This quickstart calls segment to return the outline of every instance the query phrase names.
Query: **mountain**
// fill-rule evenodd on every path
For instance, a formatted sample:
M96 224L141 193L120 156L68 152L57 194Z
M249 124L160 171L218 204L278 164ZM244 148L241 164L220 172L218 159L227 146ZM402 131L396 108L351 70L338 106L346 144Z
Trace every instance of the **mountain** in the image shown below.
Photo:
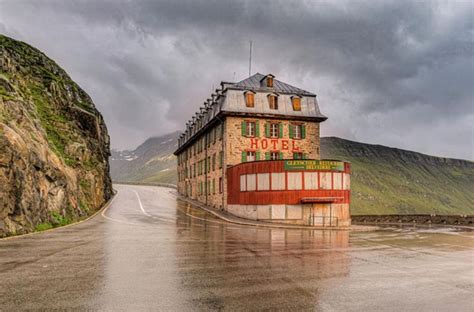
M111 173L113 181L144 182L177 183L176 166L176 159L172 152L177 148L177 139L180 132L174 132L163 136L149 138L142 144L132 151L120 151L112 150L112 154L110 159L111 167Z
M86 217L99 209L112 196L112 186L109 171L108 158L110 154L108 133L101 114L97 111L90 97L52 60L38 50L25 43L0 35L0 237L39 230L61 225Z
M321 139L321 146L322 158L332 158L346 160L352 162L352 214L432 214L474 214L474 162L465 160L436 157L390 147L360 143L333 137L326 137Z
M352 214L428 214L432 213L441 214L474 214L474 162L470 161L429 156L420 153L382 146L355 142L335 137L322 137L321 142L322 158L347 160L352 163L352 201L351 210ZM134 151L118 152L113 152L111 163L113 179L123 181L176 183L176 162L172 152L176 148L178 132L166 136L148 139Z

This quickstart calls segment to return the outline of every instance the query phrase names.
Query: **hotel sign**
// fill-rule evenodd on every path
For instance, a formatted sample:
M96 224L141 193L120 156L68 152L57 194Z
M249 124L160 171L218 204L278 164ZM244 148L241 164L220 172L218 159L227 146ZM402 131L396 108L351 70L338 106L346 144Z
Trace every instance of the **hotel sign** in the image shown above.
M344 171L344 162L340 161L322 160L285 160L284 165L284 170L290 171L295 170L321 170L340 171Z

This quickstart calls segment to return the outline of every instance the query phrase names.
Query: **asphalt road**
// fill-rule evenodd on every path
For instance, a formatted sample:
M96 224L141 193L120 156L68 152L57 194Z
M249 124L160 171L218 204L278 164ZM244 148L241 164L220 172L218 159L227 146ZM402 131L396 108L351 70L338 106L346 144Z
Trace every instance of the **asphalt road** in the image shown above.
M155 187L115 185L119 192L107 211L84 223L39 234L0 241L0 311L40 310L160 311L257 310L368 311L474 311L474 233L444 228L388 228L376 231L362 232L256 228L225 223L204 212L176 199L175 190Z

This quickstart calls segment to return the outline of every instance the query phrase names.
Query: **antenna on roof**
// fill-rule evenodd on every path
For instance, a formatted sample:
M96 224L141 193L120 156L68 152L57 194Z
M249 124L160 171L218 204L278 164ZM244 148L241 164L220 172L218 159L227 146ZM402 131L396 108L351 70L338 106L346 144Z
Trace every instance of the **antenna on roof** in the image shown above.
M251 69L252 53L252 42L250 39L250 44L249 59L249 78L251 75Z

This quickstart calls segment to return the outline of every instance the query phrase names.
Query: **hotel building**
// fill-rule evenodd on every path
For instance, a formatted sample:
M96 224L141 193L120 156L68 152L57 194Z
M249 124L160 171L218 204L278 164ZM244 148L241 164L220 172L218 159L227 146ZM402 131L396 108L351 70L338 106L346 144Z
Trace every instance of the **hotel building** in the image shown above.
M320 123L327 119L320 111L315 94L279 81L272 74L264 75L258 73L237 83L223 82L186 125L186 129L179 139L176 154L178 161L178 192L182 195L211 207L243 218L268 222L320 226L350 226L350 176L351 168L349 163L335 160L320 160Z

